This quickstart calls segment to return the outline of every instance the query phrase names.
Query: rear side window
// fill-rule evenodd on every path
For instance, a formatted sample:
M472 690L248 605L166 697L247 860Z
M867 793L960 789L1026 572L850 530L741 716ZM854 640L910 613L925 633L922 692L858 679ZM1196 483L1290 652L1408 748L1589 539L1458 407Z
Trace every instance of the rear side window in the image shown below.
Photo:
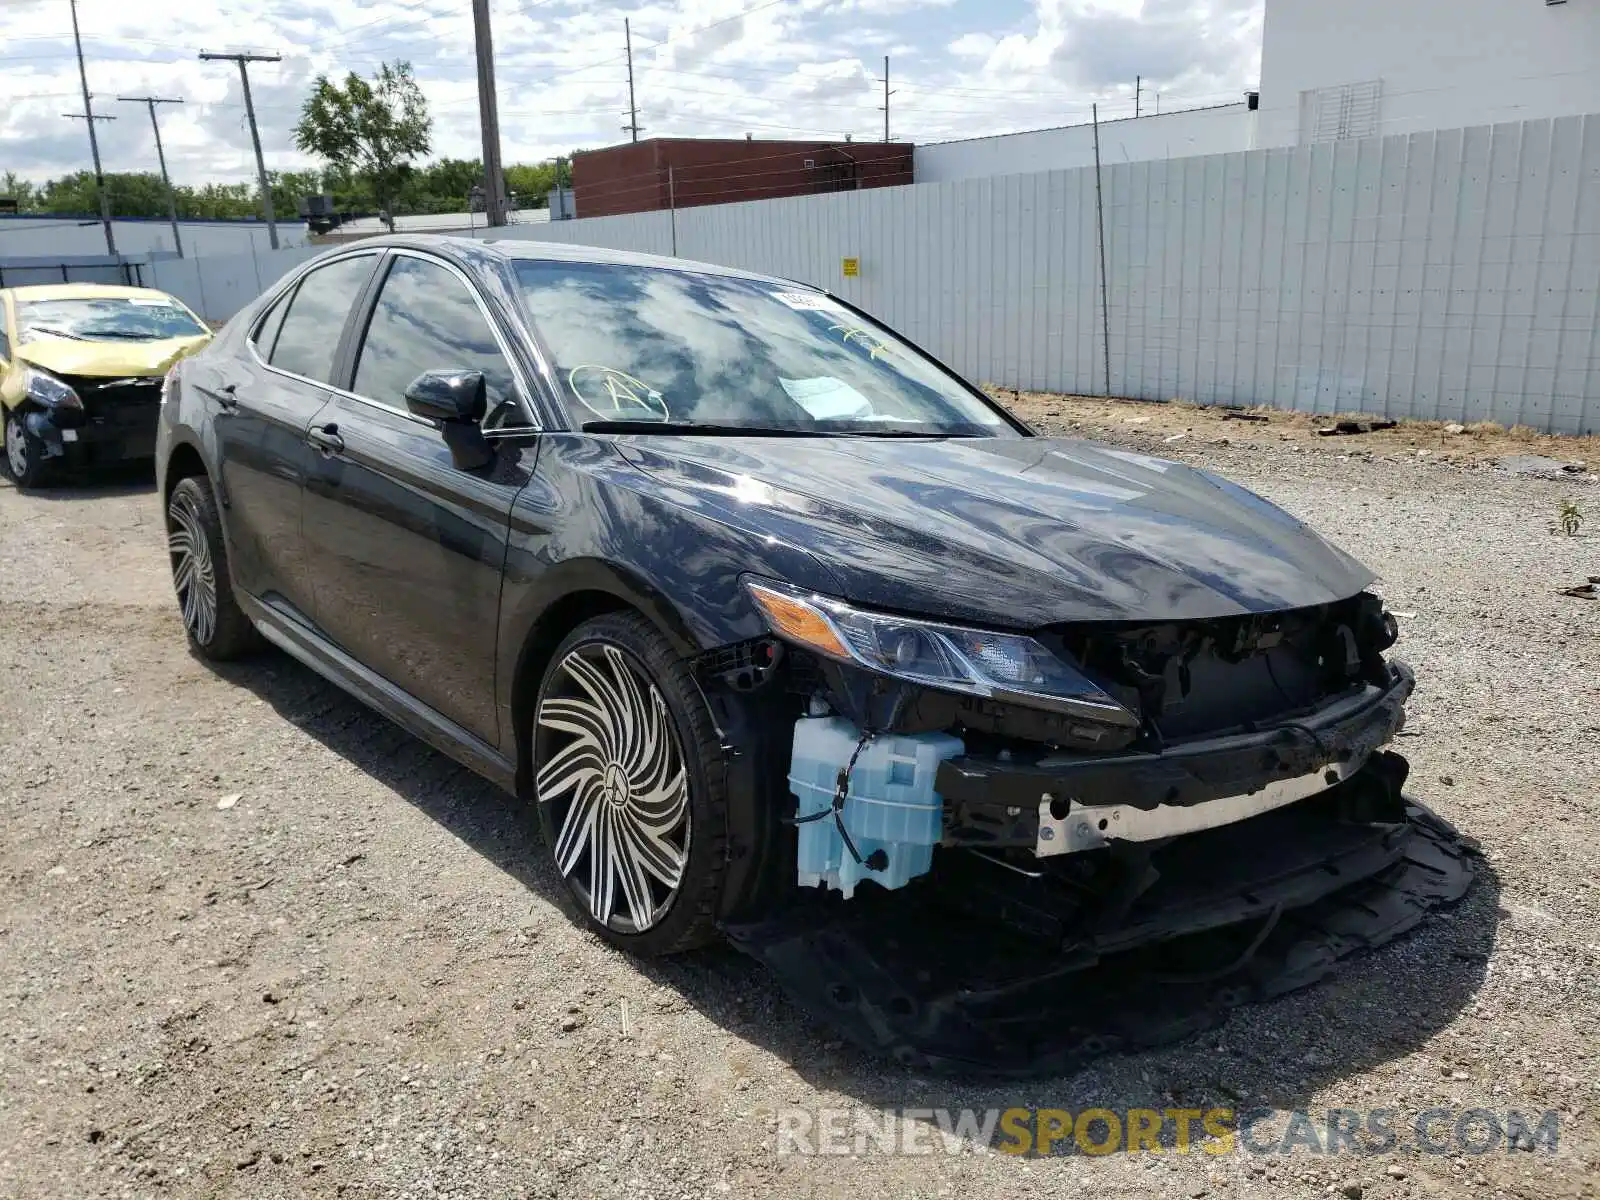
M384 281L359 353L353 389L358 394L403 410L406 390L421 373L432 370L479 370L485 377L489 413L497 418L488 424L498 424L511 406L514 389L512 371L471 291L453 272L436 263L407 256L397 256Z
M274 367L322 382L330 382L334 358L340 335L349 312L370 274L374 261L372 254L337 261L316 269L305 276L294 293L276 336L268 360Z
M264 317L258 324L252 340L263 357L269 358L273 351L278 332L294 292L292 287L272 305Z

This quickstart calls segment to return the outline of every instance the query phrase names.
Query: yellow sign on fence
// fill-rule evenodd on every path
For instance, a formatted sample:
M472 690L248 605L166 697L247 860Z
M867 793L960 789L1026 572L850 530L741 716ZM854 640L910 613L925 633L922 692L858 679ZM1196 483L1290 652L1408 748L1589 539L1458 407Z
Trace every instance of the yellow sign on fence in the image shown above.
M842 259L842 272L845 277L858 277L860 272L859 269L859 258L855 257L847 257Z

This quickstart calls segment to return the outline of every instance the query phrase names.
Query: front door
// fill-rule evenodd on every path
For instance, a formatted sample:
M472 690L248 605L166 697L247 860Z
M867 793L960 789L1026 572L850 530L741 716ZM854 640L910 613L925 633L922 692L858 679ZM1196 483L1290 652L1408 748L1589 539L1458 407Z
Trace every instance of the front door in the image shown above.
M428 370L480 370L487 378L489 411L519 402L514 374L466 277L438 259L407 251L394 253L356 354L349 395L339 394L311 432L320 444L320 457L308 483L304 532L315 583L317 623L339 647L373 671L492 746L499 744L494 671L499 602L512 502L531 474L537 439L496 436L492 462L471 471L457 466L438 426L407 412L404 391L417 376Z

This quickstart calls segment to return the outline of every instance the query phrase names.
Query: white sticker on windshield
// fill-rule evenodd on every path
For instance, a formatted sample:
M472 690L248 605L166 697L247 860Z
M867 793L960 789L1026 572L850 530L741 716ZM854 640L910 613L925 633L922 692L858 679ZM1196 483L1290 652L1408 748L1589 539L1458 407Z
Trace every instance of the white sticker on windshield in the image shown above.
M793 309L800 311L838 312L843 311L841 306L830 298L822 294L802 292L776 292L771 294L773 298Z
M174 302L167 298L156 298L130 297L129 302L136 306L170 308L175 307Z
M839 419L870 419L873 415L871 402L866 396L842 381L829 377L795 380L780 377L779 382L785 392L813 418L818 420Z

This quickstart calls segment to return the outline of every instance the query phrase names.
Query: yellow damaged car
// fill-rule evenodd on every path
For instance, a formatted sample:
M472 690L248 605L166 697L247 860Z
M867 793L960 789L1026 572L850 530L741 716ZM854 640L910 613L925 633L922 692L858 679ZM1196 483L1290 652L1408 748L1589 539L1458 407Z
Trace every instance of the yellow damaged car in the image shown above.
M3 419L5 466L20 487L38 486L57 468L153 457L161 391L165 374L175 361L205 345L212 336L205 324L176 298L153 289L93 284L21 286L0 291L0 415Z

